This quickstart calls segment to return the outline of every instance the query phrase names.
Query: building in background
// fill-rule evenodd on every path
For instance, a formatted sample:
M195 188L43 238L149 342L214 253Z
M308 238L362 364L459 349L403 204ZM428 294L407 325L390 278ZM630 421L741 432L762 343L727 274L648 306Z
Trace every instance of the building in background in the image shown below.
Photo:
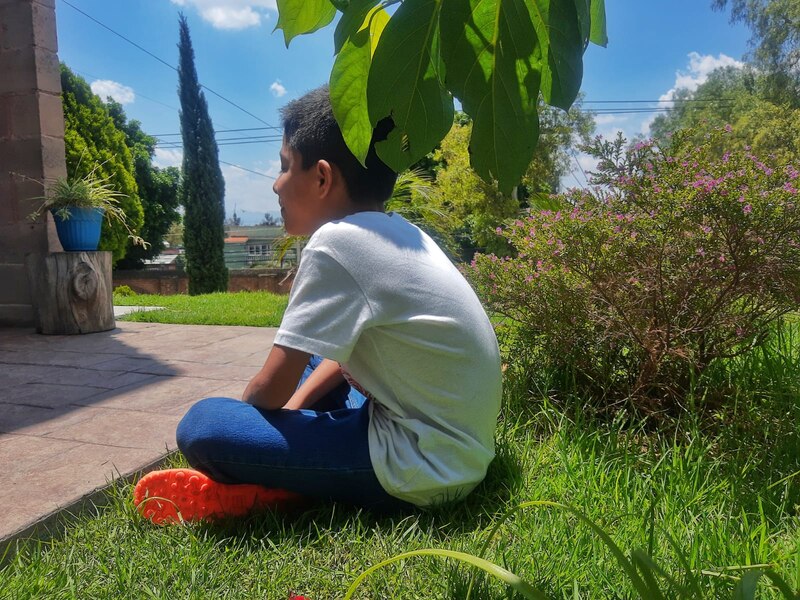
M281 226L227 226L225 241L225 264L230 269L239 269L260 267L273 268L291 268L297 265L305 240L301 241L297 240L287 243L285 232Z

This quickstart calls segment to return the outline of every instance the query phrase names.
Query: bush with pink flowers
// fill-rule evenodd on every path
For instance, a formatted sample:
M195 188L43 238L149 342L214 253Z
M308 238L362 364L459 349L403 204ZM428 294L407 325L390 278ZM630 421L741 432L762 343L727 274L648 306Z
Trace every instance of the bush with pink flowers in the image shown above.
M633 398L640 409L657 410L674 408L689 391L709 385L702 375L714 361L746 352L767 334L772 323L800 306L800 179L795 165L779 165L745 151L728 153L717 159L711 149L728 135L722 130L709 135L704 146L692 146L687 133L675 133L669 148L659 148L649 141L626 148L622 137L611 143L597 139L589 149L600 161L591 190L574 190L562 196L562 210L534 212L498 231L514 248L514 256L477 255L470 276L489 309L513 325L518 350L522 342L537 366L569 374L573 389L608 403Z

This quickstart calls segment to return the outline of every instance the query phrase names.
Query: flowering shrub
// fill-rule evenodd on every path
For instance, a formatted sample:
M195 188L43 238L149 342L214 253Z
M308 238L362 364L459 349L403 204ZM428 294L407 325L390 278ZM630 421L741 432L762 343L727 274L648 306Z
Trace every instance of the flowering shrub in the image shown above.
M512 319L517 332L545 366L568 368L582 389L607 400L637 397L640 407L660 410L681 397L714 360L744 353L767 332L770 323L800 306L800 180L795 166L770 164L745 151L714 158L710 147L724 140L725 130L710 135L701 147L690 146L687 133L676 133L668 150L645 141L625 150L622 137L613 142L595 141L589 150L600 160L592 190L574 190L562 197L563 210L535 212L497 232L514 247L515 256L478 255L472 263L471 277L489 310Z

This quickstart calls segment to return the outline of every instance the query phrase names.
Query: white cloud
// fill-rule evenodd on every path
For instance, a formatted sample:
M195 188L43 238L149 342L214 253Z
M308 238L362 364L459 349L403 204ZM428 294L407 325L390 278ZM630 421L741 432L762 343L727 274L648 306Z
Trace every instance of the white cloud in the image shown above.
M283 97L287 92L286 88L282 84L279 79L271 84L269 88L273 95L277 98Z
M628 115L599 114L594 116L594 120L597 126L607 125L615 123L619 123L628 120Z
M263 19L269 19L268 11L276 11L276 0L171 0L173 4L183 7L188 6L194 7L200 14L203 19L219 29L238 30L260 25Z
M180 149L168 149L156 148L153 162L156 167L163 168L170 166L181 166L183 155L183 151Z
M744 63L726 55L721 53L716 57L712 55L701 55L696 52L689 52L688 72L677 71L675 82L672 88L664 94L660 96L659 101L665 101L672 100L678 89L687 89L691 91L695 90L708 79L709 74L716 69L731 66L738 68L742 68Z
M111 80L96 80L90 84L92 92L105 101L108 97L123 105L135 102L135 94L132 88Z

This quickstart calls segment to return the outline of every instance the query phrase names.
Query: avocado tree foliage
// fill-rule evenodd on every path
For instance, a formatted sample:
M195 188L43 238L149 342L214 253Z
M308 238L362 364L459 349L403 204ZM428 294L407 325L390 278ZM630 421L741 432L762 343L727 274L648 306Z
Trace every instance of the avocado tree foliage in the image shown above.
M314 32L332 22L338 10L342 14L334 33L336 57L329 81L334 112L349 147L360 161L364 162L374 127L382 118L391 117L395 128L375 147L382 161L400 173L434 149L452 127L455 97L473 121L470 143L471 165L485 181L497 180L501 190L508 193L521 180L531 161L539 133L538 100L540 93L546 103L567 110L576 98L582 81L583 54L589 42L606 45L604 0L347 0L277 0L279 18L275 29L282 29L286 46L297 35ZM386 8L399 4L391 15Z

